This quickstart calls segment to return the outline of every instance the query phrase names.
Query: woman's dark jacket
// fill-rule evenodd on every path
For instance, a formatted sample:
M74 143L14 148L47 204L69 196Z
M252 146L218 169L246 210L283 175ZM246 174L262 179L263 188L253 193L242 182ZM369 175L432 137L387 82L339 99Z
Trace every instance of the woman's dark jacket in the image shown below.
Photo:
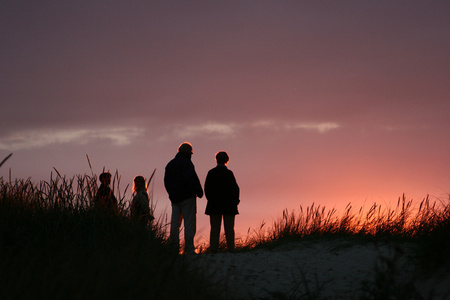
M189 154L178 152L174 159L171 160L167 165L165 169L164 182L165 188L169 195L169 199L174 203L178 203L189 198L197 196L202 199L203 195L203 190L200 182Z
M205 214L209 215L224 214L230 214L234 215L238 214L237 206L240 202L239 197L240 190L235 178L233 172L224 165L218 165L208 172L205 182L205 193L207 200L207 204Z

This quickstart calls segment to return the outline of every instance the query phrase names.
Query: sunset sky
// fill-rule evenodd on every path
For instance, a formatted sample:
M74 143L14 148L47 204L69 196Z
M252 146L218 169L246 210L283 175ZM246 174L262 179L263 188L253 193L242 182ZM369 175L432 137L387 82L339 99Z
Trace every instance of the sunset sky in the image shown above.
M450 1L62 1L7 1L0 2L0 161L10 153L15 153L0 169L0 177L31 178L35 182L49 179L53 168L69 177L90 172L86 153L90 158L95 173L100 174L103 168L121 174L123 187L137 175L149 176L156 167L154 196L158 203L158 212L170 212L170 203L163 186L164 166L175 156L178 145L187 140L194 146L193 161L202 184L209 169L215 166L214 154L221 149L230 155L229 167L234 173L241 189L240 214L235 221L239 235L279 217L284 209L295 210L313 203L341 209L350 202L356 207L395 203L402 194L419 201L428 194L446 200L450 191ZM198 199L198 237L208 236L209 220L204 213L206 198Z

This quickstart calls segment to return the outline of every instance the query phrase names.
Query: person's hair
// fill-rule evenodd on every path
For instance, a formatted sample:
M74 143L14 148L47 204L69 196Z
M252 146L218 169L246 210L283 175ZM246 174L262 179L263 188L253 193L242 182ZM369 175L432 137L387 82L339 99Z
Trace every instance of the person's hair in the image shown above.
M108 172L104 172L100 174L99 179L102 183L103 181L104 180L108 178L111 178L112 175Z
M215 154L217 155L215 157L218 164L227 164L228 160L229 162L229 157L227 153L228 152L222 151L219 152Z
M133 192L135 192L135 193L144 188L146 190L147 190L147 186L145 178L142 176L139 175L135 177L133 181Z
M192 145L188 142L185 142L181 144L178 149L178 152L182 153L191 154L193 153L193 149Z

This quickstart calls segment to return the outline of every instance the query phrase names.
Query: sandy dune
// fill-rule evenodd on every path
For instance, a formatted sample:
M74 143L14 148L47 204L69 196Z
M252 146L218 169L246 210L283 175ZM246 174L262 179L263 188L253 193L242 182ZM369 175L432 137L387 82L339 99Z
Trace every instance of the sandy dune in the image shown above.
M446 273L443 277L436 274L429 280L417 279L417 274L413 270L413 265L407 255L409 250L402 248L390 246L377 246L369 243L360 245L344 241L332 241L326 240L282 245L270 250L258 250L241 253L223 253L198 255L191 259L195 266L202 268L204 275L214 283L224 288L223 296L235 299L289 299L312 296L316 299L354 299L366 293L373 294L375 285L376 269L383 270L397 270L388 272L389 276L380 278L389 282L388 287L396 290L409 292L413 295L421 295L428 299L429 293L433 293L432 299L450 299L450 276ZM369 283L369 289L363 282ZM389 266L388 262L396 262ZM414 281L413 285L407 284Z

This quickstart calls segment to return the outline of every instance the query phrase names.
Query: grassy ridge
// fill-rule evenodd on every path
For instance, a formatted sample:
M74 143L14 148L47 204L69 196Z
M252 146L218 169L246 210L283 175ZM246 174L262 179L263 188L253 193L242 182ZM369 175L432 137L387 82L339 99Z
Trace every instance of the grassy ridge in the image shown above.
M344 240L350 245L363 244L369 243L381 248L389 247L392 251L391 255L378 254L373 281L363 281L360 286L355 282L355 291L363 291L357 295L335 295L336 299L362 299L366 300L383 299L448 299L450 295L449 283L447 274L450 270L450 199L431 201L428 196L415 207L413 200L407 200L404 195L397 201L397 206L393 208L383 208L375 203L366 212L362 208L354 212L350 204L340 216L335 209L329 210L323 207L313 205L304 209L300 208L297 212L284 210L282 216L274 222L270 228L266 229L264 224L237 247L239 251L251 251L255 249L271 249L288 244L297 244L307 241L321 242L335 239ZM321 288L310 290L306 281L299 282L299 286L307 288L301 294L292 296L278 295L273 299L321 299ZM433 282L424 287L423 282Z
M407 242L416 246L418 260L424 267L433 268L442 265L450 265L450 256L444 253L450 253L450 199L435 201L431 201L428 196L415 207L413 200L407 200L404 195L398 199L396 207L392 208L385 208L374 203L366 212L361 208L355 212L349 203L341 215L334 209L328 210L324 207L312 205L305 209L301 208L297 211L284 210L282 216L266 231L264 222L258 231L254 231L252 235L239 245L240 250L248 250L257 247L270 247L282 243L300 240L306 238L349 238L355 241L364 242L370 241L379 242L385 241L390 242L396 241L401 242Z
M103 299L171 299L179 298L190 299L208 299L208 290L197 276L188 271L184 259L170 252L163 232L158 222L151 227L145 227L130 220L122 197L121 202L121 213L117 215L108 215L90 209L90 200L95 193L95 178L84 176L71 179L60 178L35 185L30 180L17 180L13 182L6 182L0 177L0 299L22 299L26 298L41 299L81 299L97 297Z

